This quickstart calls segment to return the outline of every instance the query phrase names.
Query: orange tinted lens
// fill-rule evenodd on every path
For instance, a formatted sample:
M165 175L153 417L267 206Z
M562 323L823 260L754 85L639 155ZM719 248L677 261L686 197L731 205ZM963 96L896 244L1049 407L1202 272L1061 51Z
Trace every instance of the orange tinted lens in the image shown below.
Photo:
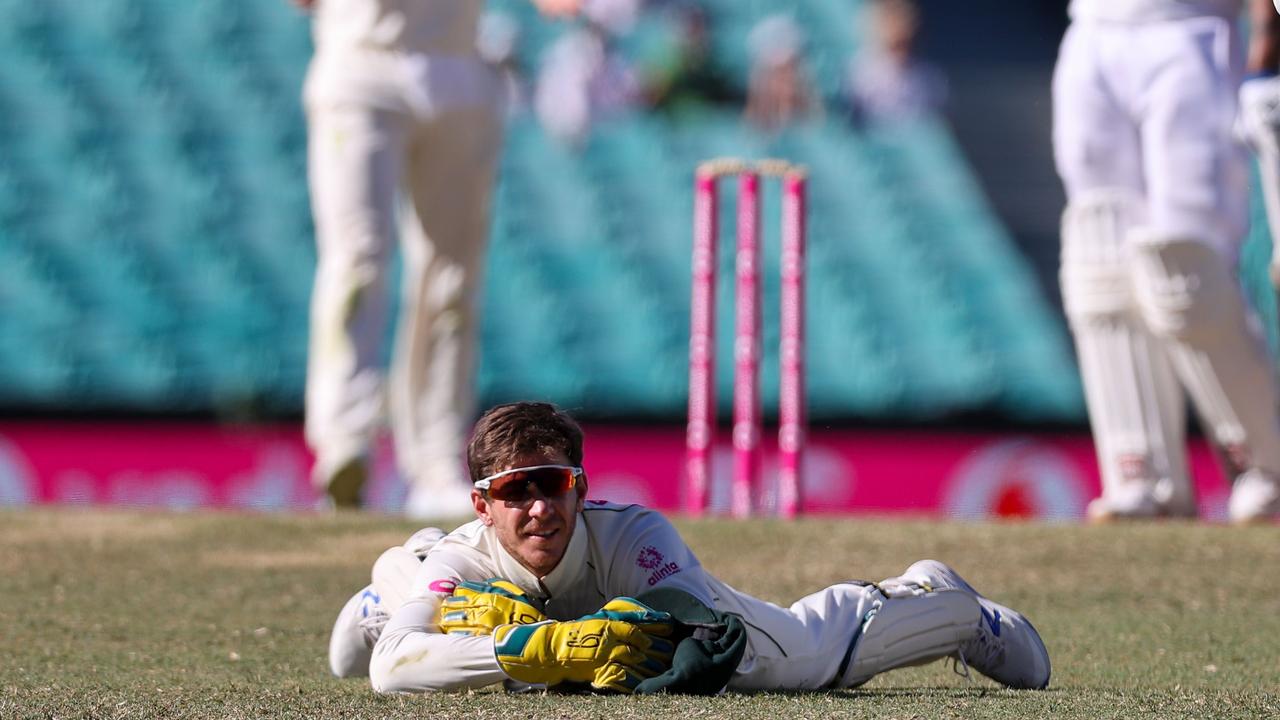
M575 479L573 468L540 468L531 470L516 472L493 481L489 490L490 496L498 500L520 502L529 499L532 495L532 488L536 486L541 494L547 498L558 498L574 487Z

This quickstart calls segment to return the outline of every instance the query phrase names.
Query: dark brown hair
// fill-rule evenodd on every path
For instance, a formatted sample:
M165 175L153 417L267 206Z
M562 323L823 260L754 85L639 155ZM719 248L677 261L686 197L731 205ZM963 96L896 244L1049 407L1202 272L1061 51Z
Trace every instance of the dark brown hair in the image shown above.
M467 451L468 466L472 483L507 468L517 456L533 453L552 454L562 451L572 465L581 466L583 456L583 433L577 423L566 413L550 403L522 401L495 406L483 414L476 424Z

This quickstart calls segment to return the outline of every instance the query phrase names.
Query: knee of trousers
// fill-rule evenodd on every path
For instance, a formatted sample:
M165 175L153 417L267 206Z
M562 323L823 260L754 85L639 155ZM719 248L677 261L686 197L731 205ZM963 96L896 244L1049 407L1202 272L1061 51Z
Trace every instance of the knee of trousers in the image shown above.
M1133 281L1135 300L1148 327L1157 336L1196 345L1214 342L1232 324L1224 321L1243 311L1239 287L1230 270L1227 261L1218 250L1202 239L1147 230L1135 230L1131 244L1134 256Z
M1129 229L1139 221L1143 214L1142 200L1136 193L1120 188L1099 188L1082 193L1071 201L1063 213L1061 229L1062 243L1060 263L1060 284L1066 313L1073 326L1117 319L1130 313L1134 305L1126 238Z

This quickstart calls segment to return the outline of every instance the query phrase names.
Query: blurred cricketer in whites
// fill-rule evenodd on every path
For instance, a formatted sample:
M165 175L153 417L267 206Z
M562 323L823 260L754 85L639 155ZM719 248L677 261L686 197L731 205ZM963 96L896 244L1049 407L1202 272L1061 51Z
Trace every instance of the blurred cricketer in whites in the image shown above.
M1102 493L1087 510L1092 520L1197 515L1197 502L1187 469L1184 396L1189 396L1209 437L1221 452L1232 489L1226 512L1235 523L1264 522L1280 513L1280 388L1258 323L1244 299L1237 270L1249 219L1249 164L1242 138L1259 153L1265 197L1280 193L1280 20L1267 0L1249 0L1251 30L1247 44L1239 28L1245 0L1071 0L1071 23L1062 42L1054 76L1054 152L1068 200L1062 221L1061 289L1076 347L1102 478ZM1280 226L1280 197L1267 202L1274 228Z
M581 429L567 414L546 403L519 402L495 407L480 417L467 451L476 519L447 534L428 527L375 562L371 584L351 598L335 623L330 648L330 667L337 676L368 675L379 693L462 690L504 683L508 689L547 687L629 693L672 692L714 694L724 690L792 690L854 687L887 670L949 657L1011 688L1045 688L1051 675L1048 652L1033 626L1019 613L982 597L948 566L930 559L913 564L900 576L878 582L844 581L821 590L785 608L745 595L707 573L666 518L645 507L589 500Z
M308 130L308 179L316 233L317 263L310 307L310 340L305 398L305 436L316 457L312 478L334 507L359 507L369 471L372 441L389 413L398 470L409 486L405 513L420 519L456 517L470 508L461 460L466 428L474 413L474 373L479 289L488 235L491 193L503 135L504 81L480 56L476 44L482 0L291 0L311 13L315 49L303 90ZM402 251L401 303L390 373L381 366L388 305L386 288L396 238ZM532 0L546 14L575 13L580 0Z

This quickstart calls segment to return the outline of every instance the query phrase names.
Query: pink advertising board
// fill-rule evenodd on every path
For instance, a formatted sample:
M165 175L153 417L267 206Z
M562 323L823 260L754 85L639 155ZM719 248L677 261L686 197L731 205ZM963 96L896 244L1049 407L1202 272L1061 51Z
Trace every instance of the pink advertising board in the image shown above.
M0 422L0 506L55 504L272 510L304 510L316 507L317 497L307 481L311 459L296 425L225 427L197 424L117 424ZM1070 520L1082 518L1086 502L1097 494L1099 482L1092 444L1086 433L1018 435L928 431L817 430L809 437L802 484L804 512L932 515L976 519L996 516ZM671 512L683 509L687 500L683 480L684 428L597 426L587 428L586 463L592 498L641 503ZM1196 440L1189 450L1204 518L1222 520L1228 488L1207 446ZM368 502L373 509L395 512L405 498L388 441L376 451ZM712 451L711 510L728 512L732 450L724 443ZM777 445L766 443L763 459L765 484L755 495L760 510L770 512L776 503Z

